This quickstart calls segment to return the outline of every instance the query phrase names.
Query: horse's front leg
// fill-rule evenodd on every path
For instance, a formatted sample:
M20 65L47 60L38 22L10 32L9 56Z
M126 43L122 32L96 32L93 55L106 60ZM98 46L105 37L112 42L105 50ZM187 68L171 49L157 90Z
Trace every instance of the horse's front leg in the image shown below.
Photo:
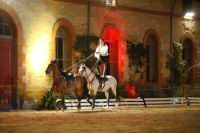
M66 109L65 102L65 95L62 95L61 104L62 102L62 108L65 109Z
M90 101L90 97L88 95L87 100L87 101L92 107L93 103Z
M109 96L109 92L105 92L105 94L107 101L107 109L109 107L109 103L110 99Z
M81 98L78 97L78 103L77 110L80 110L81 108Z

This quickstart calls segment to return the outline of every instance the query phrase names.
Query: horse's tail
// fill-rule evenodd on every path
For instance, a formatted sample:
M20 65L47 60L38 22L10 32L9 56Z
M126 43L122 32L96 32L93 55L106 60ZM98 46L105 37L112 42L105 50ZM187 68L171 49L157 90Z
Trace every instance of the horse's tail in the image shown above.
M119 87L116 86L116 101L121 101L122 98L119 93Z
M117 85L117 80L116 83L116 87L115 85L116 89L116 101L121 101L122 98L119 93L119 87Z

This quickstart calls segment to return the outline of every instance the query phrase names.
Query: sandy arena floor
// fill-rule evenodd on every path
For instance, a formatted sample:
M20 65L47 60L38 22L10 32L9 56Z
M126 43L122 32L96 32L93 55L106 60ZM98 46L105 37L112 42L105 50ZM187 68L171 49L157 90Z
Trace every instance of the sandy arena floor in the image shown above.
M79 112L75 111L31 111L9 112L0 112L0 133L200 133L200 106L191 106L189 107L151 108L139 108L106 110L106 109L90 111L92 110L83 110Z

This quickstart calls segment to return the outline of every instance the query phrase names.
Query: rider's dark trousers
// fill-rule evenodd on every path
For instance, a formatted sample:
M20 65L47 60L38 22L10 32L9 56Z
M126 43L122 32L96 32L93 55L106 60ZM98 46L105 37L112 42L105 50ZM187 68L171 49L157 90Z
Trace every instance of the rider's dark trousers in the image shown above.
M100 60L99 58L96 62L96 67L99 75L100 73L99 65L102 64L103 64L104 67L102 76L104 77L107 72L107 66L108 64L107 63L109 59L109 56L100 56Z

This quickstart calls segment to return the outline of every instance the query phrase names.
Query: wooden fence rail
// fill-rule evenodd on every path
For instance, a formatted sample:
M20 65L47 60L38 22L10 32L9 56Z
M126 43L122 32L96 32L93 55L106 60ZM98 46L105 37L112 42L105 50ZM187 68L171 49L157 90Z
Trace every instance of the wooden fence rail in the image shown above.
M127 98L117 103L115 99L110 99L109 107L112 108L121 108L126 107L124 108L135 107L154 107L161 106L159 107L166 106L176 106L185 105L189 106L192 105L196 105L200 106L200 98L190 97L177 97L173 98L172 97L168 98L131 98ZM65 102L67 109L77 109L77 105L78 101L75 99L69 99L65 100ZM97 109L98 108L103 108L107 106L107 100L105 99L96 99L95 104ZM81 102L82 109L90 109L91 107L89 103L88 103L86 99L83 99ZM61 101L60 98L59 100L58 98L56 102L57 104L58 109Z

